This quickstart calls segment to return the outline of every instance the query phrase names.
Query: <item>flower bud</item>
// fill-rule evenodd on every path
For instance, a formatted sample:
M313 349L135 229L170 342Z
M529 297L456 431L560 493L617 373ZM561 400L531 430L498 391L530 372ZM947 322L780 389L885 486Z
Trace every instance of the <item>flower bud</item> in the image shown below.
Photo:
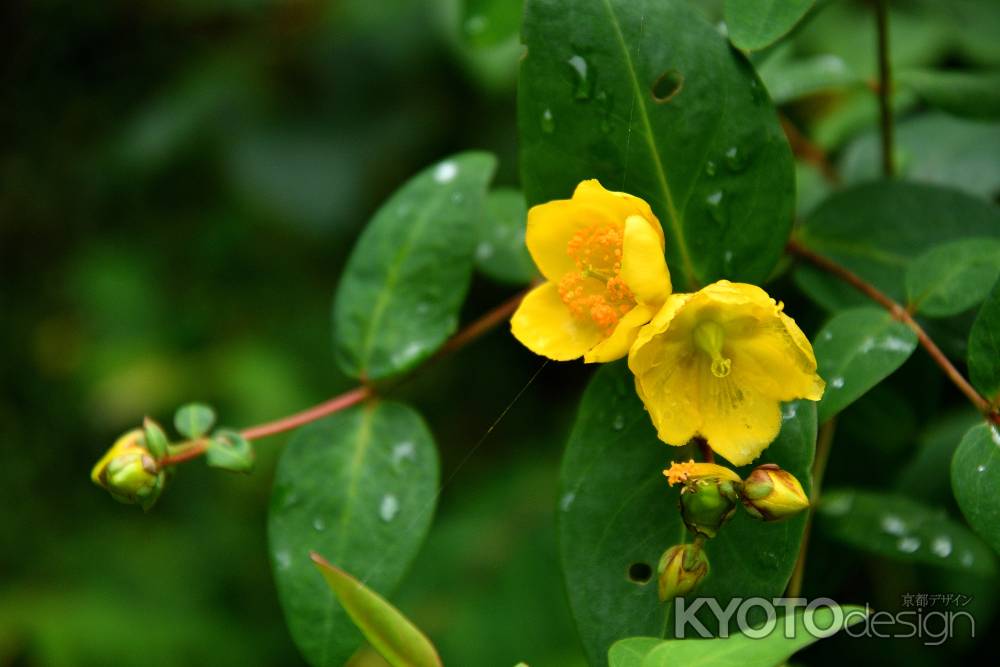
M145 446L145 437L142 429L135 429L121 436L112 447L93 468L91 476L93 482L106 489L117 501L129 504L139 504L144 510L148 510L156 502L164 486L165 475Z
M777 521L794 515L809 507L809 501L800 483L795 476L774 464L765 464L755 468L743 483L739 498L749 513L759 519L767 521Z
M664 471L670 484L683 483L680 496L680 504L682 517L688 529L697 535L703 535L710 538L715 536L720 527L734 514L739 498L737 488L741 482L738 475L731 470L719 465L689 461L685 463L674 463L670 469Z
M664 552L658 564L658 591L660 600L664 602L686 595L692 591L708 573L709 565L707 557L700 543L696 543L675 545Z

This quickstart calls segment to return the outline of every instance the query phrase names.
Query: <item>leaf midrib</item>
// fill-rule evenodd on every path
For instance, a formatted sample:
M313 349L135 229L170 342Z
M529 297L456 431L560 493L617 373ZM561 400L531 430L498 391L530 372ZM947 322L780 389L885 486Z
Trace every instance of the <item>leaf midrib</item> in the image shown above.
M633 89L634 98L638 103L639 115L645 129L644 137L653 159L657 180L662 192L669 216L669 220L689 283L694 283L697 279L683 232L680 218L675 206L660 156L653 139L653 131L646 104L633 62L622 32L620 23L609 0L602 0L623 55Z

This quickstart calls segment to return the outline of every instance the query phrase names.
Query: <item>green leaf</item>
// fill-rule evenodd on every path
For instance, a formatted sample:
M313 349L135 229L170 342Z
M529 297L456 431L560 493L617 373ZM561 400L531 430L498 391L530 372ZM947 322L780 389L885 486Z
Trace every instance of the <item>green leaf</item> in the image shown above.
M820 92L863 85L864 78L851 69L841 57L831 54L821 54L793 60L786 58L770 58L759 67L758 72L775 104L784 104Z
M177 431L184 436L190 439L198 439L210 431L216 420L215 412L210 406L199 403L192 403L183 406L176 411L174 418L174 424Z
M634 382L623 362L604 365L592 379L584 395L562 463L558 527L561 557L571 608L590 663L605 665L610 645L621 637L663 635L668 606L659 602L654 575L643 581L644 575L652 573L663 551L688 538L679 514L677 487L669 488L661 472L672 460L687 460L698 455L692 447L671 447L659 441L634 387ZM804 526L804 513L785 522L761 523L740 510L706 546L712 570L694 594L717 597L723 606L734 596L778 596L784 589L795 562ZM795 402L784 405L782 433L755 464L774 462L798 477L808 494L816 431L815 410L812 402Z
M994 550L1000 553L1000 496L996 493L1000 486L1000 433L994 424L978 424L969 430L962 439L951 462L951 477L953 493L963 514L970 525Z
M406 405L384 402L355 406L300 430L283 451L276 473L268 520L269 549L279 596L291 635L308 662L317 667L342 665L362 641L343 607L325 590L309 559L311 549L322 553L339 567L351 572L373 590L385 596L396 587L424 539L434 511L438 480L438 460L433 440L420 416Z
M993 288L977 315L970 332L967 356L967 361L972 384L991 401L1000 396L1000 280L993 287Z
M495 157L485 153L461 153L428 168L409 181L382 206L361 235L349 259L336 294L333 315L335 349L340 368L350 376L372 380L381 379L407 371L434 353L457 328L459 312L470 282L476 241L482 221L483 198L495 167Z
M732 48L713 26L684 0L527 0L523 36L527 49L521 64L518 99L522 178L528 205L569 197L580 180L596 178L608 189L628 192L647 200L663 225L674 286L679 289L724 278L763 283L781 256L794 212L794 172L790 151L763 86L744 57Z
M918 439L916 450L909 461L900 466L899 473L893 488L904 495L932 504L945 503L951 498L952 494L948 470L958 444L969 429L982 421L982 416L970 406L963 406L956 410L948 413L932 421Z
M632 637L616 641L608 651L608 663L610 667L641 667L644 658L655 648L663 643L663 639L650 637Z
M486 213L484 223L480 232L476 253L476 261L478 269L487 276L500 282L521 285L529 283L538 275L537 271L525 244L526 218L527 209L523 195L518 191L512 189L498 188L487 195L485 207Z
M425 635L395 607L354 577L328 562L316 553L312 553L311 557L340 603L374 649L394 667L441 667L441 661L433 645Z
M249 472L254 468L255 454L251 443L238 432L227 430L219 430L213 435L208 444L205 454L207 465L236 472Z
M677 665L697 665L701 667L773 667L784 664L796 652L847 627L862 621L867 617L866 609L856 606L838 607L820 606L813 609L797 609L792 620L786 617L775 618L772 631L762 636L740 633L735 633L725 638L676 640L660 641L648 651L641 662L611 662L612 667L624 667L631 664L643 667L673 667ZM612 648L612 655L618 645L628 642L630 647L641 650L647 645L639 642L657 641L646 638L633 638L616 643ZM756 632L763 633L769 624L756 627Z
M805 15L816 0L725 0L724 15L730 39L737 48L746 51L751 51L763 49L786 35Z
M969 118L988 119L1000 117L1000 71L986 71L982 72L915 69L901 71L896 76L897 83L901 86L910 88L929 104L952 114Z
M991 200L1000 192L1000 161L995 159L1000 150L1000 124L964 120L938 112L903 119L896 125L897 169L906 180L943 185ZM881 152L879 131L875 128L859 137L847 146L839 163L839 171L845 184L852 184L879 178L881 173Z
M988 575L994 574L996 570L994 557L990 549L961 524L947 517L943 511L900 496L859 490L837 490L824 493L817 511L817 525L830 538L852 547L895 560L925 564L958 571Z
M910 310L929 317L946 317L960 313L978 304L989 294L990 288L1000 276L1000 240L987 238L971 238L950 242L934 248L919 256L907 270L906 283Z
M888 376L906 361L916 348L917 338L915 333L884 310L872 307L862 307L839 313L832 317L815 337L814 350L818 365L818 373L826 382L826 389L818 407L819 422L823 423L852 403Z
M835 193L816 209L797 231L798 241L807 247L847 268L897 301L905 300L904 274L914 259L931 248L951 240L972 237L1000 238L1000 213L990 204L961 192L934 186L895 181L882 181L859 185ZM843 307L867 302L865 298L836 278L804 263L796 270L796 281L803 290L826 306Z

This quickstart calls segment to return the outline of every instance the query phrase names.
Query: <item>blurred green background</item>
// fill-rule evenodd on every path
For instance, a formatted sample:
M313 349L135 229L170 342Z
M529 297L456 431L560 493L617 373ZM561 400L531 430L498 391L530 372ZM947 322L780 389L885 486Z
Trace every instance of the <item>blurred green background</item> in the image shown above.
M272 474L284 435L260 442L258 470L246 477L207 471L201 463L186 465L151 514L116 504L88 481L89 468L116 436L150 415L168 424L174 408L191 399L215 404L224 424L240 428L300 409L351 386L336 370L330 349L329 308L341 266L360 228L385 197L416 171L454 150L489 149L501 157L497 185L517 185L515 87L519 1L441 0L82 2L11 0L0 6L0 69L3 79L0 156L0 452L0 665L301 665L284 627L266 555L265 516ZM577 665L582 661L564 596L553 527L558 458L589 370L577 364L549 364L467 463L468 452L541 365L500 329L424 373L397 393L424 411L441 447L446 482L432 535L396 600L433 637L448 665ZM960 402L919 353L892 381L844 414L829 476L836 482L885 487L885 475L875 467L851 465L852 456L892 465L932 436ZM851 601L898 601L899 592L956 592L972 587L982 610L976 636L986 636L996 600L996 582L970 582L856 555L839 582L827 562L844 551L817 541L807 590ZM813 98L786 111L843 162L847 182L874 175L874 101L865 90ZM929 2L898 4L894 57L918 64L970 59L997 62L996 22L941 23ZM836 53L865 75L873 70L873 41L864 4L845 2L812 20L781 56ZM865 645L872 655L939 665L977 650L966 643L928 654L917 645L902 649ZM919 178L970 185L920 142L906 164ZM476 278L466 309L466 320L481 314L516 290ZM948 452L947 439L907 474L923 499ZM782 279L773 289L812 333L824 317ZM997 126L960 127L904 100L904 123L935 122L997 142ZM976 194L994 199L1000 183L995 156L973 164ZM810 167L801 167L803 209L827 190ZM808 654L828 663L837 650L821 645ZM719 2L696 3L717 18ZM946 477L935 493L950 503Z

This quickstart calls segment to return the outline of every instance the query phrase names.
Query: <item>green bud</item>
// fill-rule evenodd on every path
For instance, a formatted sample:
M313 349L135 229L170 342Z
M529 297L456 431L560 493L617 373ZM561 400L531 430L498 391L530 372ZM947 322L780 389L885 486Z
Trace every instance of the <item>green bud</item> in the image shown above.
M709 572L709 563L700 541L696 539L695 543L676 545L666 550L659 561L658 570L658 591L660 600L664 602L686 595L695 589L700 582Z
M765 464L755 468L743 483L740 494L740 498L744 506L751 515L764 521L777 521L797 514L809 506L809 500L796 477L774 464Z
M151 508L162 492L166 476L145 446L146 435L142 429L134 429L120 437L111 448L94 467L91 475L93 482L106 489L117 501L129 504L138 504L145 510Z
M167 454L169 442L165 433L158 423L147 416L144 420L143 429L146 447L155 460L160 460Z
M688 481L681 490L680 499L681 514L687 528L697 535L703 535L710 538L715 537L722 525L734 514L739 498L736 486L730 480L715 478L703 478Z

